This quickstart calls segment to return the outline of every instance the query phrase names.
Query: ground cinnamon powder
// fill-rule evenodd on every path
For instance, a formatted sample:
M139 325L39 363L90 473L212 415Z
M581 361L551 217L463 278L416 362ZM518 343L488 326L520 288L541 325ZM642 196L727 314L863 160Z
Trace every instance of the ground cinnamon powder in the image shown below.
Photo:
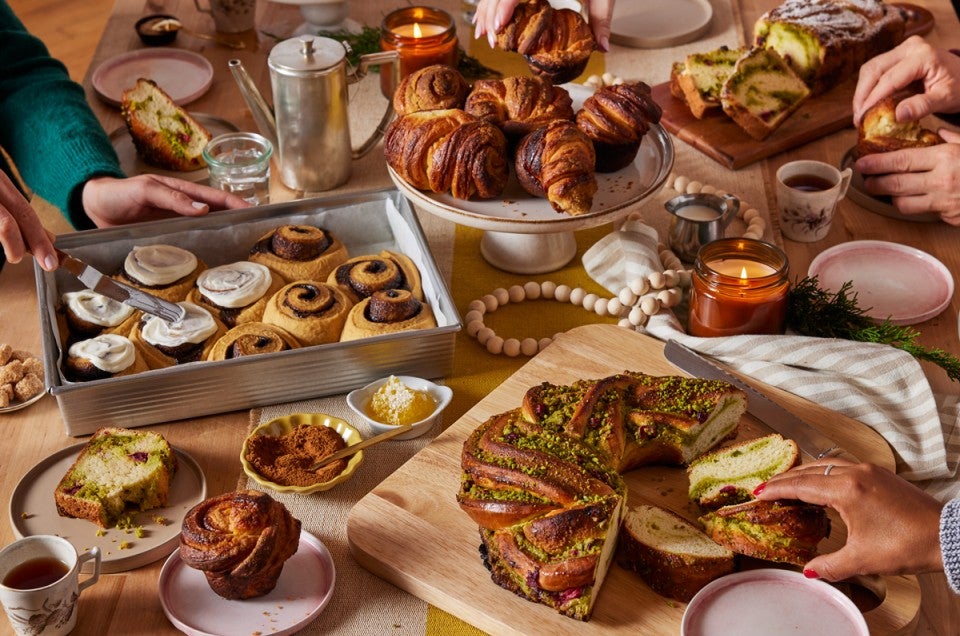
M288 433L278 436L259 435L247 440L246 458L259 474L277 484L291 486L308 486L331 480L345 469L349 458L337 460L314 471L307 471L311 465L345 447L346 443L335 429L325 426L299 425Z

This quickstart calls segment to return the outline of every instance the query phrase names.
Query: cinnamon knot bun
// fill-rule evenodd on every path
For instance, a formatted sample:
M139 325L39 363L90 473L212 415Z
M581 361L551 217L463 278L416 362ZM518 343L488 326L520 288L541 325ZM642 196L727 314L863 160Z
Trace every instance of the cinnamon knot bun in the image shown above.
M499 30L495 37L496 46L504 50L517 52L524 56L532 72L556 84L572 81L583 72L596 44L591 28L580 14L570 9L555 9L545 0L529 0L517 5L510 21Z
M393 106L398 115L427 110L462 108L469 89L465 80L458 70L446 64L436 64L419 69L405 76L400 82L393 96Z
M325 229L307 225L283 225L261 236L250 250L248 260L265 265L286 282L304 280L325 281L330 272L349 257L347 251L341 240Z
M643 138L651 126L659 122L662 112L660 106L652 99L650 86L642 82L603 86L585 101L582 108L576 115L577 126L593 143L596 153L596 171L605 173L617 171L633 162Z
M259 321L262 317L265 305L271 296L285 284L283 280L264 265L249 261L239 261L207 269L198 276L195 287L188 294L187 301L203 307L216 316L229 328L248 322Z
M149 370L142 356L129 338L118 334L102 333L92 338L76 342L69 347L67 355L63 363L64 376L70 381L81 382L130 375Z
M214 343L208 354L206 359L210 361L231 359L251 355L283 351L297 348L301 345L294 337L278 326L260 322L245 322L229 330Z
M343 329L340 341L348 341L366 337L416 329L424 329L438 326L429 305L419 300L409 290L393 289L374 292L370 297L363 300L352 308Z
M353 304L342 290L326 283L303 280L287 284L271 297L264 310L263 322L277 326L294 336L304 347L338 341L348 314Z
M420 274L416 266L410 258L401 253L385 250L376 255L364 255L351 258L332 272L326 282L338 286L355 303L370 296L377 291L388 289L406 289L411 291L416 298L423 300L423 294Z
M205 263L189 251L175 246L163 244L134 246L127 255L121 270L114 277L124 283L147 292L171 302L177 302L185 299L200 273L206 268Z
M189 302L176 303L186 310L184 318L177 322L170 322L156 316L144 314L131 333L130 339L139 350L150 369L156 369L193 362L202 361L207 357L212 346L226 330L223 324L206 309Z
M227 599L245 599L265 595L275 587L285 562L298 550L301 527L300 521L293 517L282 503L257 490L239 490L208 498L187 511L182 524L179 552L180 557L187 566L202 571L214 592Z
M508 137L519 138L554 119L574 120L574 113L571 97L566 89L556 86L543 79L525 76L500 79L477 80L466 100L464 110L481 119L487 120L501 128Z
M592 207L594 195L598 188L595 173L595 151L592 143L572 121L554 120L523 138L518 147L515 159L515 168L518 180L524 189L534 196L545 197L556 211L574 216L588 213Z

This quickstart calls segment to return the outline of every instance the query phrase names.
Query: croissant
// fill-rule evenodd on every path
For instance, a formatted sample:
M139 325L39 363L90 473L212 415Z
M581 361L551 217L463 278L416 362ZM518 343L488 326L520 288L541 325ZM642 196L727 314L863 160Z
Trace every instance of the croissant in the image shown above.
M595 176L595 151L592 143L577 127L574 122L563 120L554 120L548 124L525 136L518 146L515 158L515 168L519 182L527 192L535 196L545 197L556 211L576 216L589 212L598 187Z
M464 108L467 112L497 125L508 135L521 137L554 119L562 119L573 120L574 114L571 98L567 90L555 86L548 81L535 77L519 76L500 79L478 80L467 97Z
M283 505L265 493L255 490L239 490L209 498L196 505L186 513L182 525L179 556L187 566L203 571L210 586L219 595L228 599L244 599L265 595L274 588L285 563L298 549L301 523Z
M633 161L641 144L642 139L652 125L659 122L662 112L660 106L652 99L650 86L642 82L604 86L586 100L576 116L577 127L593 142L597 157L596 171L606 173L621 169Z
M400 115L427 110L437 110L463 107L469 88L465 80L458 70L446 64L436 64L419 69L404 77L400 82L393 96L394 110Z
M898 101L895 97L888 97L883 99L869 109L863 116L858 132L858 140L855 150L856 156L892 151L905 148L933 146L944 142L941 136L935 132L922 127L919 121L897 122L895 112Z
M516 51L525 57L533 73L557 84L571 81L583 72L596 43L591 28L580 14L570 9L554 9L544 0L531 0L517 6L510 21L496 35L496 47L509 51Z
M506 158L506 140L502 132L494 125L479 119L458 108L411 113L393 120L384 134L384 152L387 163L401 179L415 188L440 193L449 192L453 197L461 199L497 197L503 190L510 174Z

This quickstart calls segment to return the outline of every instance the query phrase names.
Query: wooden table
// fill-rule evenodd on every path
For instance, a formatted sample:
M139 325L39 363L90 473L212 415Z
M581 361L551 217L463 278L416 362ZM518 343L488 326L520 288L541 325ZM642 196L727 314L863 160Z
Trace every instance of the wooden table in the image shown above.
M175 633L157 600L156 583L162 560L130 572L104 576L101 582L84 592L79 605L80 619L75 634ZM794 274L805 272L811 260L826 247L854 239L893 240L925 250L943 261L955 276L960 272L960 230L941 223L910 223L883 218L844 200L828 237L818 243L800 244L774 237L787 251ZM675 172L717 184L760 207L775 209L774 172L786 161L801 158L818 159L836 164L854 141L854 132L850 129L732 173L681 143L677 142ZM235 456L248 426L248 412L241 411L151 427L196 459L206 474L210 494L234 489L241 471ZM0 447L0 485L4 506L21 476L46 456L77 441L66 436L55 401L46 398L29 409L0 417L5 441ZM211 61L215 69L212 89L190 106L191 110L215 114L247 130L256 130L225 63L234 56L241 59L263 91L270 90L264 59L274 41L261 33L258 42L249 36L247 50L233 51L181 33L176 46L199 51ZM209 15L199 14L190 0L118 0L89 69L118 53L142 47L133 30L135 20L146 13L160 12L176 14L189 29L212 32ZM5 266L0 277L4 303L0 304L0 341L37 352L41 351L32 263ZM960 602L949 590L942 575L922 575L923 603L916 634L960 634ZM631 79L643 68L645 82L656 83L665 80L669 65L648 63L655 52L616 47L603 61L608 71ZM956 297L941 315L919 325L925 344L960 353L957 325L959 302ZM259 2L258 24L263 31L288 35L302 20L296 6ZM917 1L935 15L936 25L929 38L946 46L960 40L960 24L947 0ZM381 156L375 151L356 167L349 189L390 185ZM740 32L748 32L758 14L777 3L770 0L738 0L730 17ZM402 2L352 2L353 17L366 24L379 24L382 15ZM122 126L118 111L100 101L91 87L89 71L85 83L89 100L108 133ZM461 42L472 52L471 46L483 46L471 42L470 29L459 16L459 3L452 0L432 2L457 17ZM421 215L429 240L449 236L451 224ZM928 370L935 390L952 394L960 390L933 366ZM299 195L274 184L274 202ZM0 523L0 544L14 539L9 525ZM58 231L68 230L61 220L47 213L49 227ZM477 248L457 259L480 258ZM469 299L456 298L462 312ZM9 629L5 620L0 629Z

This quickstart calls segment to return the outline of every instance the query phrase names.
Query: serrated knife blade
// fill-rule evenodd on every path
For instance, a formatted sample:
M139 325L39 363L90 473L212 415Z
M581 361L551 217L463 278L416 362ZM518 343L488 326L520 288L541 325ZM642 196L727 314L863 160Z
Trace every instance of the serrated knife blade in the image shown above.
M744 391L748 397L748 412L773 430L796 442L800 450L814 459L844 455L848 458L854 459L852 455L843 449L834 441L809 424L715 362L674 340L668 340L664 349L664 355L668 361L683 370L702 378L726 381Z
M88 288L107 297L131 306L170 322L180 322L184 317L186 312L183 307L162 299L140 290L124 284L109 277L82 261L57 249L60 266L74 275Z

